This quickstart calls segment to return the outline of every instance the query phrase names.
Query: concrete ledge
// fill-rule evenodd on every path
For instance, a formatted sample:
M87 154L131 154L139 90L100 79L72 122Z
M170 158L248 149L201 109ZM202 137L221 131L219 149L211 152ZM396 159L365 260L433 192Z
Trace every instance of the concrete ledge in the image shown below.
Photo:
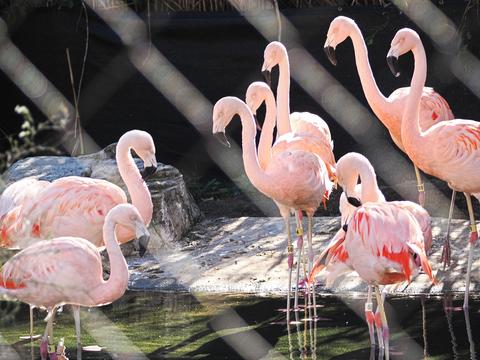
M286 293L288 276L286 252L286 242L282 218L243 217L231 218L208 219L196 225L190 233L174 248L157 250L145 258L131 257L128 261L131 272L130 288L134 290L157 290L172 291L255 293L259 294ZM434 294L441 294L445 292L464 292L468 243L468 221L454 219L451 233L452 265L449 271L443 271L440 262L442 247L445 238L446 218L433 218L434 243L429 258L439 283L433 286L424 273L417 276L411 284L400 284L389 289L390 293L415 294L425 293ZM340 226L340 217L319 217L314 220L314 248L317 255L323 249ZM358 276L350 275L339 281L330 290L320 286L318 291L350 293L366 291L366 285ZM480 251L477 246L475 250L472 271L471 291L478 293L480 289Z

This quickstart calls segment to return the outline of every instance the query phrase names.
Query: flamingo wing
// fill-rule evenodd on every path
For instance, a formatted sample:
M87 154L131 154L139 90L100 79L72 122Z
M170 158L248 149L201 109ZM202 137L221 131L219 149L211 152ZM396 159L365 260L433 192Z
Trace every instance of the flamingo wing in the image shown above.
M48 181L38 180L32 177L28 177L15 182L9 185L3 192L0 197L0 219L15 207L23 204L30 201L37 194L46 188L50 184Z
M104 180L78 177L71 176L59 179L53 182L40 193L16 215L14 223L7 229L9 238L13 239L12 242L22 247L29 244L36 239L49 239L61 236L75 236L87 239L97 246L103 246L103 239L102 228L105 217L109 210L118 204L128 202L123 190L114 184Z

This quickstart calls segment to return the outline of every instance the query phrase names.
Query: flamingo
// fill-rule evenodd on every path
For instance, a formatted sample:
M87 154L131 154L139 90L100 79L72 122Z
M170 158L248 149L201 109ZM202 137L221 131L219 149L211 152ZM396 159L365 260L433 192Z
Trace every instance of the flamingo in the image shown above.
M119 246L115 231L117 226L121 226L135 234L139 241L141 249L145 250L148 244L149 233L142 217L138 210L131 204L125 203L114 206L106 215L103 224L103 237L110 264L110 275L108 280L103 280L103 273L102 262L99 250L91 241L80 237L66 236L57 237L46 241L38 241L19 252L4 264L0 279L0 294L4 294L36 307L46 308L48 312L48 321L41 347L42 359L46 357L45 350L53 339L53 321L55 310L59 305L68 304L77 306L94 307L109 304L121 297L127 288L129 275L127 264ZM80 343L80 329L77 329L77 344ZM48 346L51 360L55 351Z
M325 194L329 194L332 187L325 164L317 155L306 151L298 150L287 150L280 153L274 153L264 169L260 166L255 143L256 129L254 118L250 108L241 100L235 97L224 97L215 104L213 111L213 124L212 133L225 136L225 129L235 115L239 114L242 124L242 144L243 160L246 173L252 184L262 193L274 200L278 207L285 222L288 242L289 264L289 282L287 302L287 321L289 321L291 278L293 258L293 250L289 220L289 209L304 210L310 217L325 199ZM301 257L301 245L297 256ZM311 234L311 227L308 232Z
M246 96L246 103L255 115L258 108L265 102L266 108L265 118L258 146L258 157L260 165L262 169L266 168L272 157L287 150L301 150L310 152L319 156L325 163L330 179L335 180L335 160L333 152L333 144L327 124L320 119L326 127L326 131L319 132L316 137L309 135L305 132L296 133L292 132L288 132L278 137L272 147L273 133L276 121L276 112L277 108L272 90L265 82L254 82L247 87ZM308 228L310 229L307 237L309 249L309 272L312 266L314 257L311 232L312 227L313 213L308 218ZM297 113L293 113L291 117L297 125L303 123ZM288 209L280 209L280 213L289 217ZM297 275L298 273L298 267L301 262L297 262ZM302 242L300 234L298 242ZM301 235L301 230L299 226L299 232Z
M127 202L127 196L119 186L104 180L70 176L50 182L27 177L8 186L0 197L0 247L20 249L40 240L64 236L75 236L85 238L100 248L104 246L102 228L106 215L111 208L118 204ZM138 130L131 130L122 135L116 147L116 158L120 174L126 185L133 203L139 210L146 224L150 223L153 211L153 206L149 190L142 178L152 174L156 168L155 148L152 137L146 132ZM119 227L117 236L120 243L124 243L133 239L135 234L129 230ZM141 174L135 164L130 151L132 147L144 162L144 170ZM30 308L30 337L33 337L33 314ZM74 317L76 322L80 321L79 307L74 307Z
M316 263L309 276L309 284L313 281L318 272L326 267L328 272L327 281L327 287L331 285L338 276L350 271L356 271L361 278L369 285L374 287L380 315L376 318L380 348L384 348L386 357L389 358L389 330L379 285L393 284L405 281L409 282L421 267L433 282L436 282L426 255L424 246L425 238L425 231L412 212L410 208L414 207L422 209L418 204L406 201L396 201L394 202L371 202L363 204L355 210L350 219L344 233L338 233L336 237L322 253ZM368 322L374 322L372 317ZM431 237L431 227L429 231Z
M387 128L393 141L405 153L401 131L402 117L407 103L407 99L411 89L407 87L399 88L392 92L388 98L381 93L375 81L369 61L367 48L361 31L353 19L343 16L338 16L331 22L324 47L327 57L333 65L337 64L335 50L338 45L350 37L353 44L357 68L366 99L375 115ZM454 116L446 100L431 87L423 87L421 93L419 119L420 127L425 130L441 121L452 120ZM443 254L443 259L445 267L450 262L449 232L456 192L453 192L449 214L446 237ZM425 206L425 190L418 167L414 164L419 193L419 204Z
M427 62L424 47L418 34L413 30L405 28L398 31L392 40L390 49L387 55L387 63L396 77L399 73L395 67L396 60L402 55L412 51L415 63L415 68L411 82L411 89L402 121L401 133L405 150L410 159L424 172L447 182L451 189L465 193L470 220L470 237L464 303L464 309L468 308L468 302L473 249L478 237L471 197L471 195L480 200L480 123L472 120L455 119L441 122L425 130L419 128L419 113L421 91L425 83Z

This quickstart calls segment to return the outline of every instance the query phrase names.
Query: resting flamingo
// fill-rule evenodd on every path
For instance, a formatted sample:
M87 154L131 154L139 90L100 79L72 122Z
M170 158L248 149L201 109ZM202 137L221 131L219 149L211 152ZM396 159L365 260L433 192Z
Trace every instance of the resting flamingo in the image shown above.
M353 44L357 68L366 99L373 112L388 130L393 141L405 153L401 131L402 118L410 91L409 87L398 88L387 98L380 92L372 72L368 57L368 50L361 32L354 20L344 16L338 16L331 23L328 31L324 49L328 58L333 65L337 64L335 50L338 45L350 37ZM421 93L419 119L420 127L424 130L441 121L450 120L454 118L452 111L444 98L430 87L423 87ZM444 247L443 260L445 265L450 264L450 251L449 242L450 222L453 212L455 192L453 192L447 228L447 233ZM425 192L418 167L414 164L419 193L419 204L425 206Z
M277 108L272 90L265 82L254 82L247 88L246 95L246 103L255 115L258 108L265 102L266 108L265 118L260 137L258 147L258 159L261 166L264 170L274 155L289 150L301 150L310 152L319 156L325 162L330 179L335 180L335 159L333 153L333 146L327 124L323 122L327 129L327 133L322 132L315 137L304 133L287 132L277 138L272 147L273 132L276 122L276 112ZM309 272L312 266L314 253L313 252L311 229L313 214L308 214L308 227L309 231L307 235L309 250ZM277 204L282 215L287 217L284 221L288 221L289 214L288 209L280 209L281 205ZM293 113L291 119L297 119L296 113ZM302 238L300 234L298 243L302 243ZM297 275L299 268L300 260L297 263ZM293 260L289 260L289 264L293 264ZM293 122L299 124L301 121ZM301 235L301 230L299 226L299 232Z
M330 192L332 187L325 164L317 155L301 150L289 150L273 155L264 170L259 164L255 142L256 128L252 112L243 101L235 97L224 97L215 104L213 111L213 133L224 135L226 127L235 115L239 114L242 124L242 148L245 171L252 184L261 192L275 201L279 207L286 225L289 255L293 252L289 220L289 209L302 210L311 216L325 199L325 194ZM292 264L289 264L289 282L287 302L287 321L289 321L291 277ZM293 257L289 257L289 261L293 261Z
M406 201L394 202L372 202L364 204L354 211L343 233L338 232L336 237L321 254L309 276L309 284L313 281L318 272L326 267L328 272L327 279L327 287L331 285L338 276L350 271L356 271L360 277L370 285L374 286L379 310L379 314L377 327L380 347L384 349L387 360L389 356L389 330L379 286L406 281L410 282L421 266L431 280L435 282L430 265L427 259L424 246L425 238L425 232L431 236L431 229L428 221L428 232L422 226L412 212L410 207L416 207L425 212L419 205ZM373 322L373 315L371 306L365 310L370 310L370 314L366 312L368 323Z
M421 92L426 80L426 70L427 64L425 51L420 38L416 32L410 29L405 28L398 31L392 41L387 57L387 61L394 75L398 76L398 72L395 67L396 60L402 55L412 51L414 56L415 68L411 82L411 89L402 121L402 137L405 150L410 159L424 172L447 182L451 189L465 193L470 220L470 237L464 303L464 309L468 307L470 276L473 254L473 247L477 240L478 236L471 198L473 194L478 200L480 196L480 123L472 120L455 119L441 122L425 130L420 129L418 112L419 112Z
M104 219L103 228L103 236L110 263L110 275L108 280L104 281L101 256L97 247L88 240L80 237L66 236L59 237L45 241L38 241L18 253L4 264L0 280L0 294L5 294L31 305L48 309L48 322L41 346L42 359L46 358L46 352L55 353L54 345L52 350L50 345L53 340L53 329L52 325L56 307L64 304L91 307L109 304L122 296L127 288L129 275L127 265L120 248L116 236L116 227L120 226L131 231L139 240L142 251L146 249L148 243L149 233L138 210L132 204L118 204L109 211ZM80 343L80 329L77 328L77 344Z
M29 178L20 180L8 186L0 198L0 247L9 248L23 248L37 241L62 236L75 236L85 238L98 247L104 247L102 231L103 223L108 211L116 205L127 202L127 196L119 186L104 180L70 176L50 182ZM126 185L133 203L139 210L146 224L150 223L153 211L153 206L149 190L142 178L154 172L157 165L153 139L146 131L132 130L122 135L116 147L116 159L120 174ZM135 234L129 230L119 227L117 236L120 243L124 243L133 239ZM135 164L131 154L132 147L144 162L144 171L142 175ZM33 336L33 316L30 308L30 336ZM74 307L74 315L76 322L80 319L79 309Z

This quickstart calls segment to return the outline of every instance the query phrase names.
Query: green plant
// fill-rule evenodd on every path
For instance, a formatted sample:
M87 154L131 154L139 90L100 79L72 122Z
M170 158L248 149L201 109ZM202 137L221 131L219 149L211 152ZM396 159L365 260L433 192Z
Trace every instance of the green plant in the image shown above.
M28 156L37 155L59 155L64 153L58 148L59 142L57 134L61 137L65 134L65 130L67 121L66 117L58 120L54 119L48 119L43 122L36 122L26 106L16 105L15 112L23 117L23 122L21 126L21 130L18 134L10 135L4 134L9 146L7 150L0 154L0 172L2 172L16 161Z

